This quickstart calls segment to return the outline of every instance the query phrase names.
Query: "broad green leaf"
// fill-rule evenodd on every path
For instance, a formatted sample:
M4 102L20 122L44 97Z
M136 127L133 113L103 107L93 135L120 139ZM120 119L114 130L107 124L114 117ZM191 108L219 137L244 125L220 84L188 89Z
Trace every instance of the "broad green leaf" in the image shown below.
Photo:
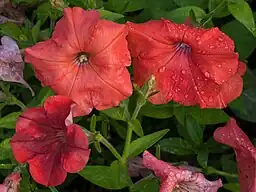
M19 4L23 3L28 4L36 4L37 2L37 0L12 0L13 3Z
M57 20L58 18L62 16L62 12L60 10L53 8L50 2L51 1L46 1L48 2L45 2L39 5L36 11L37 16L37 20L40 20L42 24L46 21L48 17L53 20Z
M230 1L228 5L228 8L231 14L239 21L244 25L254 34L255 28L255 23L252 11L248 3L244 0L238 0L236 1Z
M130 146L129 157L135 157L144 151L152 146L162 138L169 130L170 129L165 129L145 136L133 141Z
M101 112L110 117L116 120L119 120L126 121L125 114L125 109L121 107L115 107L113 108L108 109L101 111Z
M139 120L137 119L133 120L128 124L132 127L132 128L135 133L140 137L143 137L144 135L143 129Z
M191 8L194 12L198 23L199 22L206 16L206 15L205 11L202 9L198 7L194 6L188 6L184 7L178 8L165 14L165 18L172 20L174 22L179 23L183 23L190 14Z
M103 19L115 21L124 17L124 15L117 13L112 12L107 10L102 9L98 9L99 13L100 11L101 19Z
M106 4L106 8L109 10L119 13L124 13L127 6L129 2L129 0L121 0L123 1L117 0L108 0L108 3Z
M78 174L94 184L106 189L117 190L117 189L121 189L127 187L128 183L127 184L128 178L126 168L119 163L118 161L114 161L109 168L109 166L87 166L81 171Z
M41 21L39 19L34 27L33 25L32 32L32 36L34 43L37 43L40 30L41 25Z
M12 151L9 141L10 143L10 138L8 138L6 139L2 141L1 140L0 147L0 152L1 150L0 156L0 160L9 159L12 155Z
M238 21L236 20L234 20L222 26L221 29L224 33L228 35L235 43L236 50L238 51L240 60L243 61L249 56L250 56L256 47L256 39L248 29L242 24ZM239 33L236 32L239 31Z
M207 140L205 144L208 149L209 153L222 153L229 149L231 148L226 145L221 144L216 142L213 138L212 136L211 138Z
M256 88L248 88L243 91L240 97L235 100L231 103L230 102L229 107L236 116L244 120L252 122L256 122Z
M223 187L224 188L232 192L240 192L240 187L239 183L226 183L228 184L224 184Z
M148 4L147 0L129 0L128 3L127 8L126 6L125 12L131 12L143 9L143 8L147 7L147 2Z
M246 71L243 77L243 87L244 89L256 87L256 77L253 72L254 71L252 71L247 67Z
M202 144L203 140L203 134L204 130L200 125L192 116L188 115L186 115L185 118L185 126L184 126L187 131L188 135L195 146L200 146Z
M33 99L27 106L30 107L34 107L39 105L43 105L44 101L50 96L54 95L54 93L51 88L47 87L43 87L40 91Z
M209 154L208 149L207 150L206 146L203 146L202 148L198 150L197 159L198 162L202 168L206 168L207 167Z
M208 4L208 8L210 12L213 11L214 11L214 13L213 17L219 18L228 16L229 14L230 16L230 13L228 9L227 3L222 1L225 1L223 0L209 0Z
M197 1L193 0L173 0L178 6L182 7L189 6L193 6L191 5L196 6L203 8L206 8L207 6L207 4L208 0L195 0Z
M237 163L233 160L231 159L229 155L222 155L220 161L221 159L221 165L224 172L233 173L238 173L237 167ZM224 177L229 181L227 182L236 182L239 181L235 178L227 177L228 176Z
M186 140L184 140L181 138L176 137L172 137L170 138L161 140L159 143L160 147L161 150L175 155L190 155L194 154L193 146L189 144Z
M173 107L169 105L154 105L148 102L141 108L140 113L141 115L158 119L164 119L169 118L173 116Z
M174 108L174 114L179 122L183 125L184 125L184 123L185 115L188 114L192 116L195 119L201 124L204 125L213 124L224 123L228 121L229 117L223 110L219 109L200 109L200 108L196 106L192 107L181 107L183 106Z
M0 24L0 32L2 35L6 35L18 41L22 40L26 40L27 38L28 37L24 36L23 32L21 30L18 26L19 25L17 25L13 23L7 23L9 22L2 24Z
M0 119L0 127L4 128L13 129L15 128L16 122L18 118L21 114L21 112L15 112L11 113L1 118Z
M159 191L159 182L157 178L150 176L147 177L142 179L135 184L134 184L132 188L132 192L154 192Z

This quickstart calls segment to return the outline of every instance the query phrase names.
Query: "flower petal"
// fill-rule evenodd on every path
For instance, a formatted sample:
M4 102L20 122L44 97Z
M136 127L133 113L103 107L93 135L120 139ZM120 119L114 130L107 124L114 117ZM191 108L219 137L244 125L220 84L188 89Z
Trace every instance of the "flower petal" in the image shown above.
M62 156L63 167L66 171L71 173L75 173L79 171L84 168L87 163L89 159L90 151L90 149L88 149L88 139L86 135L83 131L78 125L73 124L69 126L68 125L67 138L67 145L64 149Z
M1 41L2 45L0 45L0 80L11 82L15 82L23 84L25 87L29 88L32 94L33 95L35 94L34 93L30 86L27 83L23 78L23 75L24 63L17 44L14 40L7 36L2 36Z
M66 171L62 168L61 163L61 157L60 152L53 152L53 153L38 155L33 159L29 161L29 170L34 180L39 183L46 186L55 186L59 185L64 182L65 179L67 175Z
M64 129L65 125L65 121L69 115L71 111L71 105L75 103L69 98L65 96L61 96L59 95L57 96L52 96L48 97L44 103L44 108L46 112L46 114L49 119L55 126L59 128L63 127Z
M226 126L218 128L214 133L214 138L216 141L230 146L235 150L239 173L240 191L243 192L251 192L256 191L256 171L255 173L256 167L256 150L255 148L245 133L240 129L236 123L235 119L231 118L230 119Z

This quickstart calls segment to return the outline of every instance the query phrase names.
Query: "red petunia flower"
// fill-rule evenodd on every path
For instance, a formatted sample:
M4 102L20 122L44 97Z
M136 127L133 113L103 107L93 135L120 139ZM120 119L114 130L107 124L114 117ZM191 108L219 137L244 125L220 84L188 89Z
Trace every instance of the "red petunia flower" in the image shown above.
M214 138L217 142L222 143L228 145L233 148L236 154L236 158L239 172L240 192L255 192L256 190L256 149L251 142L247 136L239 127L236 123L236 119L231 118L230 119L226 126L218 128L214 133Z
M0 192L19 192L20 184L21 179L22 179L19 172L14 172L12 173L6 177L3 183L4 184L0 184Z
M162 19L163 20L155 20L140 24L128 23L129 30L128 39L129 47L133 58L134 68L134 79L137 84L141 86L148 78L152 73L156 78L156 89L160 92L151 97L150 101L154 104L163 104L173 100L184 105L189 106L199 104L201 108L222 108L241 94L243 84L240 72L245 72L245 64L238 61L238 54L234 52L234 42L217 28L208 29L196 28L183 24L175 24L170 21Z
M160 177L161 183L160 192L170 192L174 190L174 191L185 192L217 192L218 188L222 187L222 182L220 179L216 181L209 181L205 179L204 175L198 172L193 172L189 170L176 167L173 166L169 163L159 160L147 151L146 150L143 154L143 160L144 166L148 168L149 169L154 170L155 175L159 177Z
M43 107L37 107L26 110L18 119L16 125L16 133L12 138L10 142L15 159L20 163L28 162L30 172L35 181L46 186L55 186L61 184L65 180L68 171L70 173L75 173L84 168L88 161L90 152L88 148L88 141L87 137L83 131L78 125L70 123L70 120L66 121L67 118L70 119L69 114L70 114L73 103L70 99L64 96L50 96L45 102Z
M132 87L130 79L130 75L126 67L130 65L130 54L128 50L126 38L128 31L125 25L115 23L111 21L104 20L100 20L100 15L96 10L84 11L82 8L77 7L73 8L64 8L64 17L57 23L51 39L37 44L25 50L25 61L32 64L35 69L36 75L43 85L49 86L54 90L56 94L68 96L77 104L74 110L74 116L78 116L88 114L94 108L101 110L117 106L122 101L132 94Z

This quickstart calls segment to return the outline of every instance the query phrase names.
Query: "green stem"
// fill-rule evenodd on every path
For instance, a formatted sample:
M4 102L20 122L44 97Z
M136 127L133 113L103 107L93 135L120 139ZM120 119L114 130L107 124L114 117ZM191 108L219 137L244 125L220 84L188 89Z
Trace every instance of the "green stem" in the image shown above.
M51 191L52 192L58 192L58 190L54 187L48 187Z
M130 145L132 137L133 130L132 128L131 121L135 120L137 117L141 108L145 103L145 98L144 101L140 103L137 103L136 107L132 115L131 119L128 123L128 126L126 136L125 144L122 158L124 163L128 162L127 161L128 155L129 157Z
M100 142L109 149L114 156L120 161L122 161L122 157L121 156L110 142L106 139L100 134L99 133L96 137L99 142Z
M214 174L222 176L225 176L234 178L238 178L238 175L234 173L229 173L222 171L216 169L212 167L208 167L206 170L206 173L207 175Z
M12 169L15 165L16 164L0 164L0 169Z
M227 2L224 0L222 1L221 2L218 6L214 7L216 8L214 9L207 14L206 17L205 21L201 24L201 26L205 26L211 19L213 17L217 10L221 8L224 4L225 3Z

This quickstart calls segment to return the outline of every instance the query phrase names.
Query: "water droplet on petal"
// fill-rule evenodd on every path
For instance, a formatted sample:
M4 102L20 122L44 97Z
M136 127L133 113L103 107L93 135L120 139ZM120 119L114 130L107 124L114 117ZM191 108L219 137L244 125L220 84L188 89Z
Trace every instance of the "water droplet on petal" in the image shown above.
M212 102L213 101L213 97L211 97L213 96L209 97L209 102Z
M204 94L204 91L202 91L199 93Z
M196 91L198 89L196 85L195 87L194 87Z
M185 74L186 73L185 70L180 71L183 73L181 74Z
M215 46L212 45L208 48L212 49L216 47Z
M180 77L180 81L183 81L183 79L184 78Z
M220 68L222 68L222 64L220 64L216 65Z
M164 72L166 68L167 67L161 67L159 71L162 72Z
M219 37L218 40L222 42L223 40L223 38Z
M185 94L185 98L188 98L188 94Z
M232 70L233 69L228 69L228 73L229 71L231 74Z
M197 42L198 41L201 39L198 35L196 38Z
M210 77L210 73L209 72L205 72L204 74L208 79Z
M179 92L180 90L181 89L177 88L176 87L175 92Z

